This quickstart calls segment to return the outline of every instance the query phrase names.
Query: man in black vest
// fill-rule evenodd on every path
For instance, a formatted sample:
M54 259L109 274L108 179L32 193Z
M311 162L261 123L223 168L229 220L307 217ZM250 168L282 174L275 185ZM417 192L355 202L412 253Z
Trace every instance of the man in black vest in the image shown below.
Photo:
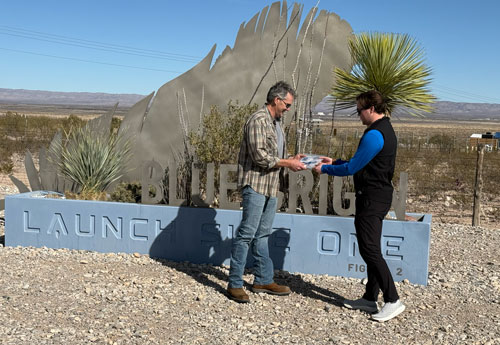
M368 279L365 292L361 299L354 300L344 300L344 306L351 309L358 309L373 313L372 319L382 322L392 319L404 311L405 307L400 300L390 271L382 255L381 248L381 237L383 220L391 206L393 193L392 178L394 173L397 144L397 139L389 119L386 115L387 107L384 98L378 91L373 90L360 94L357 98L357 112L363 124L367 127L360 141L357 151L349 161L338 159L334 162L331 158L322 157L322 162L313 169L318 173L325 173L336 176L343 176L354 175L354 183L356 194L356 204L355 225L360 255L366 263ZM378 312L377 302L379 290L382 291L385 304L382 309Z

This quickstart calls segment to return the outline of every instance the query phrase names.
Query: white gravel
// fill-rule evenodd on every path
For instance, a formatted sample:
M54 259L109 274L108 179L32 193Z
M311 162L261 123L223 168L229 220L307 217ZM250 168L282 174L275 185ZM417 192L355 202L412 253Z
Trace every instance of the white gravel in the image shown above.
M225 294L228 268L155 260L143 255L113 254L40 248L0 247L0 344L302 344L500 344L500 263L499 259L500 229L488 229L442 223L433 225L428 287L398 282L398 290L408 309L399 317L383 324L371 321L366 313L341 308L340 303L343 298L356 298L363 292L363 285L359 279L277 272L277 281L289 285L294 293L286 297L277 297L249 292L252 303L241 305L229 300ZM251 275L245 275L246 283L251 284Z

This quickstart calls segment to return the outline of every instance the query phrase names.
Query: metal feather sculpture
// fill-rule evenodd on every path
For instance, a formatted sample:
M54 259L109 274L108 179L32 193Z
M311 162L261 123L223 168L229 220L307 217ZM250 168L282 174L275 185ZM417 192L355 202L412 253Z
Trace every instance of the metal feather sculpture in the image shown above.
M143 111L144 107L131 109L125 117L122 126L135 138L133 168L140 167L141 162L155 160L166 168L168 162L174 158L175 152L183 152L183 141L189 131L197 129L202 116L207 113L212 105L222 107L226 106L229 100L236 100L243 104L264 103L266 94L270 86L280 80L286 80L290 82L299 95L295 108L295 119L291 116L285 119L285 126L304 114L326 96L331 88L333 67L348 68L351 62L347 44L353 33L350 25L335 14L322 11L318 14L316 7L310 10L299 29L303 6L295 3L289 17L287 3L274 2L270 8L266 7L246 23L241 24L233 48L227 47L212 65L215 46L201 62L189 71L162 86L158 91L148 111ZM141 170L137 168L130 173L129 178L138 178Z
M349 24L334 13L311 8L300 27L303 6L294 2L289 16L287 2L283 1L268 6L240 26L233 48L227 47L212 65L215 45L203 60L189 71L163 85L156 94L152 93L133 106L124 117L119 132L133 139L133 154L127 179L140 179L143 163L154 160L164 167L184 150L184 142L189 131L197 129L204 114L208 112L211 106L225 107L230 99L241 104L264 103L267 91L271 85L280 80L285 80L292 84L298 94L293 115L285 118L285 127L294 120L299 129L306 122L303 117L328 94L332 87L334 67L346 69L352 65L347 43L353 34ZM45 154L40 155L40 172L36 172L30 152L26 156L26 168L32 190L39 189L49 189L63 192L64 184L46 162ZM98 130L109 129L109 125L115 109L88 124ZM62 140L56 136L53 140Z

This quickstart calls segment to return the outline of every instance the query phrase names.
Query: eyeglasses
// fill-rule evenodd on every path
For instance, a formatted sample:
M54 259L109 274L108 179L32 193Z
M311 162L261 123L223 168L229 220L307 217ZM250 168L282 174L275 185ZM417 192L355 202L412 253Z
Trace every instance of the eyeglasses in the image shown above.
M360 116L361 112L366 109L364 108L360 108L362 109L357 108L356 111L357 111L357 115Z
M292 105L291 103L287 103L282 99L280 97L280 101L281 99L285 105L288 110Z

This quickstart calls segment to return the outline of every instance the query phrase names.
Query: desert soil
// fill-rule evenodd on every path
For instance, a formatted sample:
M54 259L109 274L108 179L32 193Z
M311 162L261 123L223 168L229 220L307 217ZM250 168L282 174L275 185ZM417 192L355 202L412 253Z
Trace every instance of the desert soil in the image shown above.
M500 227L496 221L485 221L484 227L470 227L470 214L444 206L441 214L438 209L448 200L435 200L436 205L420 204L420 212L433 213L428 285L424 286L404 282L396 283L399 293L407 308L400 316L385 323L372 322L367 313L342 308L343 298L358 298L363 292L363 280L323 275L296 274L280 271L276 272L276 281L289 286L293 293L285 298L249 292L251 303L242 305L229 300L226 295L228 268L158 260L140 254L101 253L63 249L3 247L4 232L3 221L0 227L0 334L0 344L295 344L500 344L500 262L498 251L500 244ZM0 176L0 196L18 192L7 176ZM22 159L17 158L14 175L27 183L22 167ZM247 271L245 288L249 289L253 277Z
M0 247L0 344L302 344L500 344L500 262L498 254L500 243L500 229L490 229L453 224L433 223L428 285L424 286L404 282L396 283L399 293L407 308L400 316L385 323L371 321L368 314L343 308L341 303L344 298L357 298L363 293L363 282L358 279L329 276L276 272L276 281L291 287L292 295L284 297L250 293L251 303L243 305L229 300L225 293L228 268L158 260L136 254L108 254L64 249ZM244 278L248 290L253 278L247 273Z

